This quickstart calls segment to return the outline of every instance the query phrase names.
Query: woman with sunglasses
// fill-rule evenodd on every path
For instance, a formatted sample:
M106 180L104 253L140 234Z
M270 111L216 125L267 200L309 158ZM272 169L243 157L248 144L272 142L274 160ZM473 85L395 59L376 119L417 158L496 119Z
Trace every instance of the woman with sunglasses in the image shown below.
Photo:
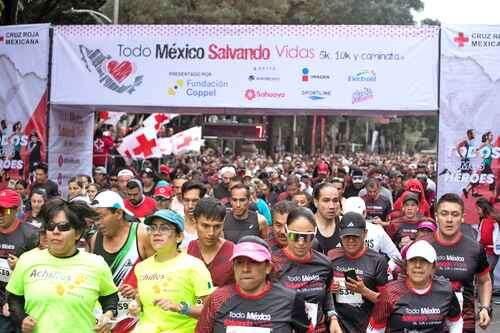
M183 239L184 221L180 215L171 210L158 210L152 215L146 218L144 223L148 226L151 243L155 251L153 256L137 264L134 271L138 282L138 291L136 299L137 304L128 307L132 315L139 315L139 321L133 333L139 333L162 332L189 333L193 332L202 309L204 300L213 290L213 286L210 273L202 261L179 250L179 246Z
M48 249L42 250L35 249L24 254L20 257L6 288L9 294L8 300L12 318L23 333L40 332L62 333L67 332L92 332L105 333L110 332L111 326L110 321L116 314L118 298L116 285L114 285L110 269L102 257L78 250L76 246L86 227L85 218L96 218L94 211L82 202L68 202L55 198L44 205L40 214L43 222L42 226L47 233ZM93 311L98 300L104 312L97 324Z
M386 284L388 276L388 266L386 257L371 249L365 244L366 234L366 221L361 214L354 212L346 212L338 225L342 247L333 249L328 252L334 274L330 290L333 294L339 322L343 330L350 333L358 333L365 332L372 309L379 296L379 290Z
M309 332L323 332L338 333L342 332L338 322L332 295L327 291L332 279L333 273L329 259L312 248L317 229L314 214L308 209L301 206L292 210L288 215L285 228L287 236L287 246L273 254L273 264L280 281L285 287L296 290L306 303L306 310L310 320Z

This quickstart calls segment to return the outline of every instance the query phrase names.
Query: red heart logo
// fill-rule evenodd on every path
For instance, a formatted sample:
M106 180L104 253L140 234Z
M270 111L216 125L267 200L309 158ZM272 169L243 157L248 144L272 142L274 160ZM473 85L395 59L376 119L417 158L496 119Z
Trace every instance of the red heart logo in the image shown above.
M107 69L109 73L114 79L120 83L125 79L132 73L133 69L133 64L129 61L123 61L119 63L118 61L113 60L107 63Z

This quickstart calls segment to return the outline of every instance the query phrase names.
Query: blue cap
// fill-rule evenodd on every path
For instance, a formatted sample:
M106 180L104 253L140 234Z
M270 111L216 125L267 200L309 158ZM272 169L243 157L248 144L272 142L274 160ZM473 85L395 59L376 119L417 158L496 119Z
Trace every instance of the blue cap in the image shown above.
M170 184L170 183L164 180L161 180L157 182L156 184L157 188L159 186L169 186Z
M181 232L185 231L184 230L184 221L182 216L172 210L168 209L163 209L156 211L154 214L149 216L145 218L144 223L147 225L151 225L154 218L159 218L164 220L175 225L179 230Z

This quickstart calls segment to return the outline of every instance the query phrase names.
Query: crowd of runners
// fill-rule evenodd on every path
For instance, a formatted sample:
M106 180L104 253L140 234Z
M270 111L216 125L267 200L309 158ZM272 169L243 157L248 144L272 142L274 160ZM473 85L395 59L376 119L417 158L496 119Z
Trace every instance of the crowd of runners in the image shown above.
M63 198L56 183L48 178L47 164L33 164L33 179L4 182L0 191L0 332L226 332L230 333L301 332L475 332L476 325L486 329L491 319L493 270L498 258L494 251L493 228L500 220L492 199L475 198L482 224L473 226L464 222L464 202L457 194L449 193L436 199L435 162L431 157L396 155L319 155L312 157L290 154L275 156L236 156L205 149L201 154L177 156L166 161L147 161L127 166L95 165L92 175L76 175L67 182L67 194Z

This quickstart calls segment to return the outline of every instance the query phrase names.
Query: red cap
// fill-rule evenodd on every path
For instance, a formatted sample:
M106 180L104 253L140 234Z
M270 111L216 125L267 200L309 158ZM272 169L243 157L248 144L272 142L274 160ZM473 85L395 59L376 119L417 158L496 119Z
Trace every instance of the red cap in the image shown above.
M7 208L12 208L19 207L21 203L21 198L18 193L13 190L9 189L5 189L0 191L0 207Z
M322 162L318 164L317 169L317 173L319 174L328 175L330 171L329 168L328 164L324 162Z
M162 165L164 164L160 165L160 173L162 174L169 175L171 171L171 169L166 165Z
M156 197L158 196L163 197L167 199L171 199L173 197L174 193L173 187L169 186L158 186L155 188L154 195L152 196Z

